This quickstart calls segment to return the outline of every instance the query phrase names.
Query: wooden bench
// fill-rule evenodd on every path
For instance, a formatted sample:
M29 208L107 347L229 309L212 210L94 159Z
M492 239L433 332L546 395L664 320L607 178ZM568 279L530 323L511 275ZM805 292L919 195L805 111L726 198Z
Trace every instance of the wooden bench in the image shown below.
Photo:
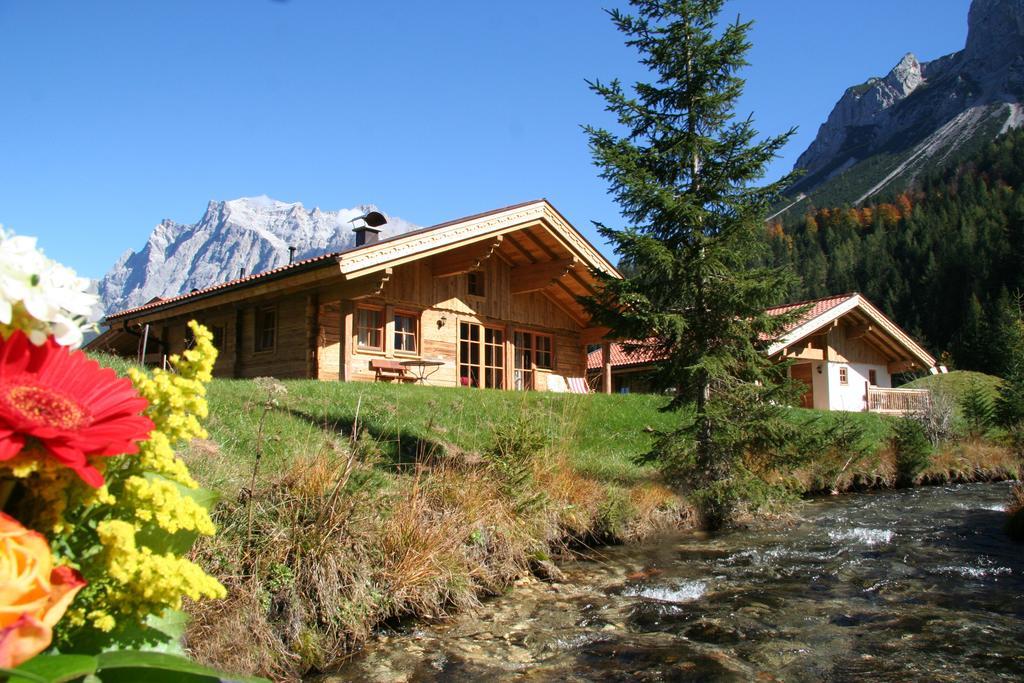
M398 361L383 359L374 359L370 361L370 368L375 371L375 381L388 381L395 380L406 383L413 383L418 380L409 374L407 368Z

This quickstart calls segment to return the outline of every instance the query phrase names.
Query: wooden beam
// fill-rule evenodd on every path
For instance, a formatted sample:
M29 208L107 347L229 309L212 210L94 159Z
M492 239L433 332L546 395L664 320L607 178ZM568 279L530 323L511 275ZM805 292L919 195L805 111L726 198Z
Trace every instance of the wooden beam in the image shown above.
M348 382L351 378L350 360L352 355L353 339L354 332L353 327L354 308L351 301L344 300L340 302L339 328L339 380Z
M606 341L602 343L602 390L604 394L612 394L612 375L611 352L611 343Z
M905 359L901 359L887 364L887 371L891 374L897 374L909 371L917 365L913 360Z
M849 326L846 336L847 340L857 340L862 338L874 331L874 326L868 324Z
M499 235L493 239L474 244L432 257L430 264L432 272L435 277L448 277L473 271L478 270L487 259L491 257L502 244L504 236Z
M529 263L537 263L537 259L511 234L505 236L508 243L528 260Z
M242 354L244 335L244 308L240 305L236 305L234 309L234 354L232 372L232 378L241 378L242 362Z
M906 354L906 350L886 333L882 330L875 329L864 337L864 341L872 345L889 358L897 361L905 358Z
M305 316L306 320L306 332L307 362L306 373L308 379L318 379L319 331L319 302L317 293L313 292L307 295Z
M585 269L576 268L570 273L570 277L582 287L589 296L597 296L597 289L583 278L580 272Z
M386 268L376 272L356 278L346 283L343 289L345 298L356 299L380 296L383 292L385 286L393 274L393 268Z
M806 344L799 347L789 347L780 352L783 359L822 361L826 360L824 350L817 348L810 344Z
M541 251L547 255L549 259L555 259L559 258L558 254L552 249L542 240L533 233L532 230L527 229L523 231L528 240L534 243Z
M579 337L581 345L586 346L599 343L605 341L605 336L612 330L608 327L600 326L586 328L580 331Z
M580 316L578 311L574 311L569 305L559 299L554 293L553 289L549 288L540 291L539 294L545 297L560 310L564 313L581 328L588 326L588 320Z
M520 294L542 290L560 280L578 265L578 260L573 258L538 264L532 264L528 266L520 266L512 269L510 275L510 294Z

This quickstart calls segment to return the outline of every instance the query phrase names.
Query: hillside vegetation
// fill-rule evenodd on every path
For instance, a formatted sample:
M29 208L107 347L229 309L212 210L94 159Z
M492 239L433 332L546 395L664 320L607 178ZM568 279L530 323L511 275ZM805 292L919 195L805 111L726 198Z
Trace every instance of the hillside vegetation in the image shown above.
M977 387L982 391L989 401L995 401L1003 381L997 377L980 372L968 371L952 371L945 374L931 375L914 380L906 384L903 388L914 388L927 389L943 393L947 395L959 404L970 391Z
M859 290L945 362L958 368L1003 376L1008 370L1007 349L1014 345L1007 340L1021 314L1021 299L1024 289L1024 130L1008 133L961 162L933 172L910 191L863 206L811 207L802 218L769 225L768 236L775 264L792 266L801 279L785 297L794 300Z
M488 391L386 384L216 379L209 385L209 439L194 442L184 455L197 478L220 497L214 512L219 534L198 547L194 556L229 589L229 599L194 605L186 640L196 658L227 669L261 673L277 680L292 680L311 671L331 669L362 643L382 621L406 616L436 618L476 605L482 596L499 593L527 573L558 578L550 559L579 543L628 541L698 522L684 498L660 483L655 467L637 463L659 431L673 428L682 416L660 411L667 399L650 395L577 395ZM746 522L780 511L799 495L897 485L901 461L891 445L893 420L875 415L826 413L792 408L792 416L806 433L833 434L829 447L792 461L787 471L763 470L759 454L751 453L746 465L764 481L765 491L752 491ZM916 476L918 481L1002 477L1012 468L1002 449L958 444L937 452ZM123 371L126 363L104 356L100 360Z

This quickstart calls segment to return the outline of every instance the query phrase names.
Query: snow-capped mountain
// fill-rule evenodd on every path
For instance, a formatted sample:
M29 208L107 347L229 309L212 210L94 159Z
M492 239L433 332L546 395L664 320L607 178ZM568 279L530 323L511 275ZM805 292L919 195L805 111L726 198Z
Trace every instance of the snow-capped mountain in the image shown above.
M145 246L139 252L128 250L99 282L99 293L104 311L108 313L140 305L156 297L167 297L237 278L244 267L246 275L258 273L289 263L289 246L296 247L295 260L353 247L355 238L350 221L378 208L370 204L336 211L308 210L300 203L287 203L264 196L209 202L203 218L193 224L181 224L166 218L154 228ZM390 217L380 235L381 239L419 227L398 218Z

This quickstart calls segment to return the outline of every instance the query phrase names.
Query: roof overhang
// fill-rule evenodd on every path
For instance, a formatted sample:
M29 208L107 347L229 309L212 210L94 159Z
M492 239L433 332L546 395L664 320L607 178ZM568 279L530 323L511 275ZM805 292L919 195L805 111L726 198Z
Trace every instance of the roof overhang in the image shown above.
M120 321L151 317L162 317L169 311L185 307L187 312L196 308L195 304L209 300L204 307L230 302L274 288L308 285L332 277L340 277L343 281L364 280L406 263L458 250L465 252L476 249L487 255L498 250L507 235L504 259L512 265L534 265L548 270L533 275L543 277L550 270L550 282L539 283L551 291L545 292L563 308L571 308L575 318L582 323L582 309L575 301L576 297L593 293L597 271L621 278L616 268L546 200L541 199L452 221L402 234L342 252L323 255L210 287L199 291L172 297L108 315L105 322L111 325ZM522 247L511 234L523 232L523 242L533 242L535 246ZM537 234L544 234L544 240L537 240Z
M411 232L355 250L341 254L339 260L340 270L346 279L353 279L389 267L394 267L409 261L434 255L451 249L482 242L535 225L545 228L570 252L582 261L589 268L618 276L618 271L573 227L544 199L494 212L438 225L426 230Z
M814 317L803 322L770 345L768 353L771 357L780 353L788 347L800 342L824 330L844 316L854 314L866 318L873 326L877 326L876 335L884 335L887 348L897 347L905 352L909 359L925 368L931 368L937 364L937 360L918 344L902 329L859 294L855 294L847 300Z

